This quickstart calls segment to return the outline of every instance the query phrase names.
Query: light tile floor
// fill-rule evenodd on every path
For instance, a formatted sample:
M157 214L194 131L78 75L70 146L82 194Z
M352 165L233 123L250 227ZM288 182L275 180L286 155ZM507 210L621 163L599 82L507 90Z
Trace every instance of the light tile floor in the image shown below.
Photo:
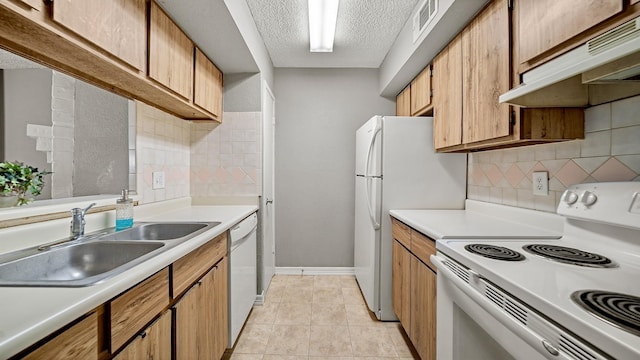
M307 359L311 360L328 359L340 360L365 358L369 360L382 359L418 359L399 323L378 321L369 313L357 284L353 276L293 276L277 275L272 280L264 305L254 307L240 335L232 352L224 355L231 360L290 360Z

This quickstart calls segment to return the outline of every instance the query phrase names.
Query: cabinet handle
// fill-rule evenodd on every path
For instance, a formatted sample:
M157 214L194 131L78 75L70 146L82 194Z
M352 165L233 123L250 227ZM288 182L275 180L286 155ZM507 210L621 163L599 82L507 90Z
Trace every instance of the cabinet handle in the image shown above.
M142 332L138 335L142 338L140 339L144 339L147 335L146 330Z
M199 282L198 280L196 284L199 286L203 285L202 284L202 280L199 280Z

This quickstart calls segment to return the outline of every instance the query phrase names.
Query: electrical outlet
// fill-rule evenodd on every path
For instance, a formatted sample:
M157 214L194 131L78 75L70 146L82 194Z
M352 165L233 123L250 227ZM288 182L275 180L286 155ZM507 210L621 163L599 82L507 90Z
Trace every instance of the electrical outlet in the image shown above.
M152 175L152 189L164 189L165 187L165 174L162 170L157 172L153 172Z
M535 195L548 196L548 172L534 172L532 181L533 183L533 194Z

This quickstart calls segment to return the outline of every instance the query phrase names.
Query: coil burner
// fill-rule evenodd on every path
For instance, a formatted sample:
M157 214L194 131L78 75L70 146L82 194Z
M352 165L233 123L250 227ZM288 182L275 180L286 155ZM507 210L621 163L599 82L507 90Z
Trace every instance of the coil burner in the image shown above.
M465 246L465 250L470 252L476 254L489 258L497 260L510 261L520 261L525 259L525 256L518 252L507 248L498 246L483 244L470 244Z
M532 254L540 256L547 259L564 263L588 267L607 268L616 267L617 265L608 258L598 254L588 252L577 249L554 245L544 244L532 244L523 246L524 250Z
M640 336L640 297L633 296L619 293L593 290L575 291L571 296L572 300L592 315L619 328L635 335Z

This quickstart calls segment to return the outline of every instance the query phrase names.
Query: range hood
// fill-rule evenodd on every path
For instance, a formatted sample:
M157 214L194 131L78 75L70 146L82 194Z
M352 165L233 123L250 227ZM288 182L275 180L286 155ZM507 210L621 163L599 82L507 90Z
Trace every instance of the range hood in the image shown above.
M499 97L499 102L532 107L575 106L585 106L594 105L640 94L640 17L623 24L550 61L523 74L522 84Z

